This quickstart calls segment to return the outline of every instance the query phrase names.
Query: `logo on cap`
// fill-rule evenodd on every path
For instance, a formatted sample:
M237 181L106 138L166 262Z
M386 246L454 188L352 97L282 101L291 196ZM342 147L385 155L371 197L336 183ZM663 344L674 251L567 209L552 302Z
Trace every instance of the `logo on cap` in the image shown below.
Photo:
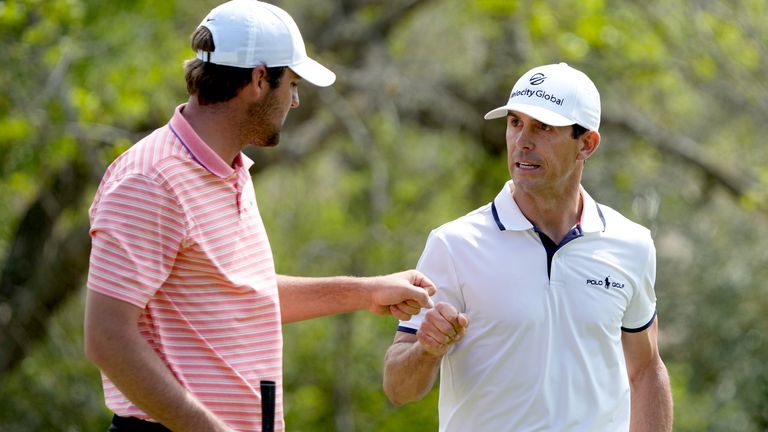
M535 73L537 74L532 75L529 81L531 85L539 85L543 83L545 81L546 77L544 74L540 73Z

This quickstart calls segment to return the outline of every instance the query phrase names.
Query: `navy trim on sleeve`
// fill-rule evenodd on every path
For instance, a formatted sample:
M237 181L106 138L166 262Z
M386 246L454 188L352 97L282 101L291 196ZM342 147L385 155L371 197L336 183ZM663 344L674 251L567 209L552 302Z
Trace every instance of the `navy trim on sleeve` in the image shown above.
M633 329L629 329L624 327L621 328L622 331L629 333L638 333L643 331L650 327L654 321L656 317L656 311L654 311L654 313L652 317L649 322L642 326L638 328Z
M403 326L398 326L397 329L397 331L413 334L416 334L418 330Z

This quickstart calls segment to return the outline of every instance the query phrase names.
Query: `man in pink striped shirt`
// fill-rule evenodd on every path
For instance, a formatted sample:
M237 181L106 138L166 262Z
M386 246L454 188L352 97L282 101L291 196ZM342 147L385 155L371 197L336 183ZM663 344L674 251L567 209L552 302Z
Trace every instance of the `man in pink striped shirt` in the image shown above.
M249 169L253 162L240 151L248 144L264 147L278 145L280 131L289 109L299 107L297 87L300 78L320 87L333 84L335 74L307 56L299 30L290 16L280 8L254 0L232 0L211 10L193 35L192 44L197 56L184 65L190 100L178 107L169 122L140 141L113 162L103 178L90 210L92 245L85 318L86 354L102 371L106 404L116 413L109 431L177 430L182 431L252 431L284 429L282 399L282 345L281 324L348 311L365 310L406 320L430 304L435 285L415 270L383 276L360 278L349 277L305 278L276 275L270 245L257 207ZM274 406L260 390L261 382L275 382ZM262 414L274 410L274 418L262 422Z

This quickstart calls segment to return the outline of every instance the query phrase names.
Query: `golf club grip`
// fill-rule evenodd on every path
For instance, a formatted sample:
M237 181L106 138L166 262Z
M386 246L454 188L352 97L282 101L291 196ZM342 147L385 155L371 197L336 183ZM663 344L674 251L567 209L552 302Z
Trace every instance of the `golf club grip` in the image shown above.
M275 405L275 399L276 385L274 381L266 380L262 380L260 383L261 398L262 404L262 432L274 432Z

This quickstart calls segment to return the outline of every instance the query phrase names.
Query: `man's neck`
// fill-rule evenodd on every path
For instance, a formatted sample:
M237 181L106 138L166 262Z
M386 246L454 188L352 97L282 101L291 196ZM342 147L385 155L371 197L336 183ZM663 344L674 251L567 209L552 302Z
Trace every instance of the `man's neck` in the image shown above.
M239 153L246 144L239 142L240 138L239 131L236 125L237 117L227 103L220 103L203 106L199 105L195 97L191 97L181 113L205 144L209 146L221 159L231 166Z
M518 188L513 188L513 198L525 217L558 245L569 231L579 222L582 211L583 203L578 183L574 188L566 192L555 195L549 195L529 193Z

